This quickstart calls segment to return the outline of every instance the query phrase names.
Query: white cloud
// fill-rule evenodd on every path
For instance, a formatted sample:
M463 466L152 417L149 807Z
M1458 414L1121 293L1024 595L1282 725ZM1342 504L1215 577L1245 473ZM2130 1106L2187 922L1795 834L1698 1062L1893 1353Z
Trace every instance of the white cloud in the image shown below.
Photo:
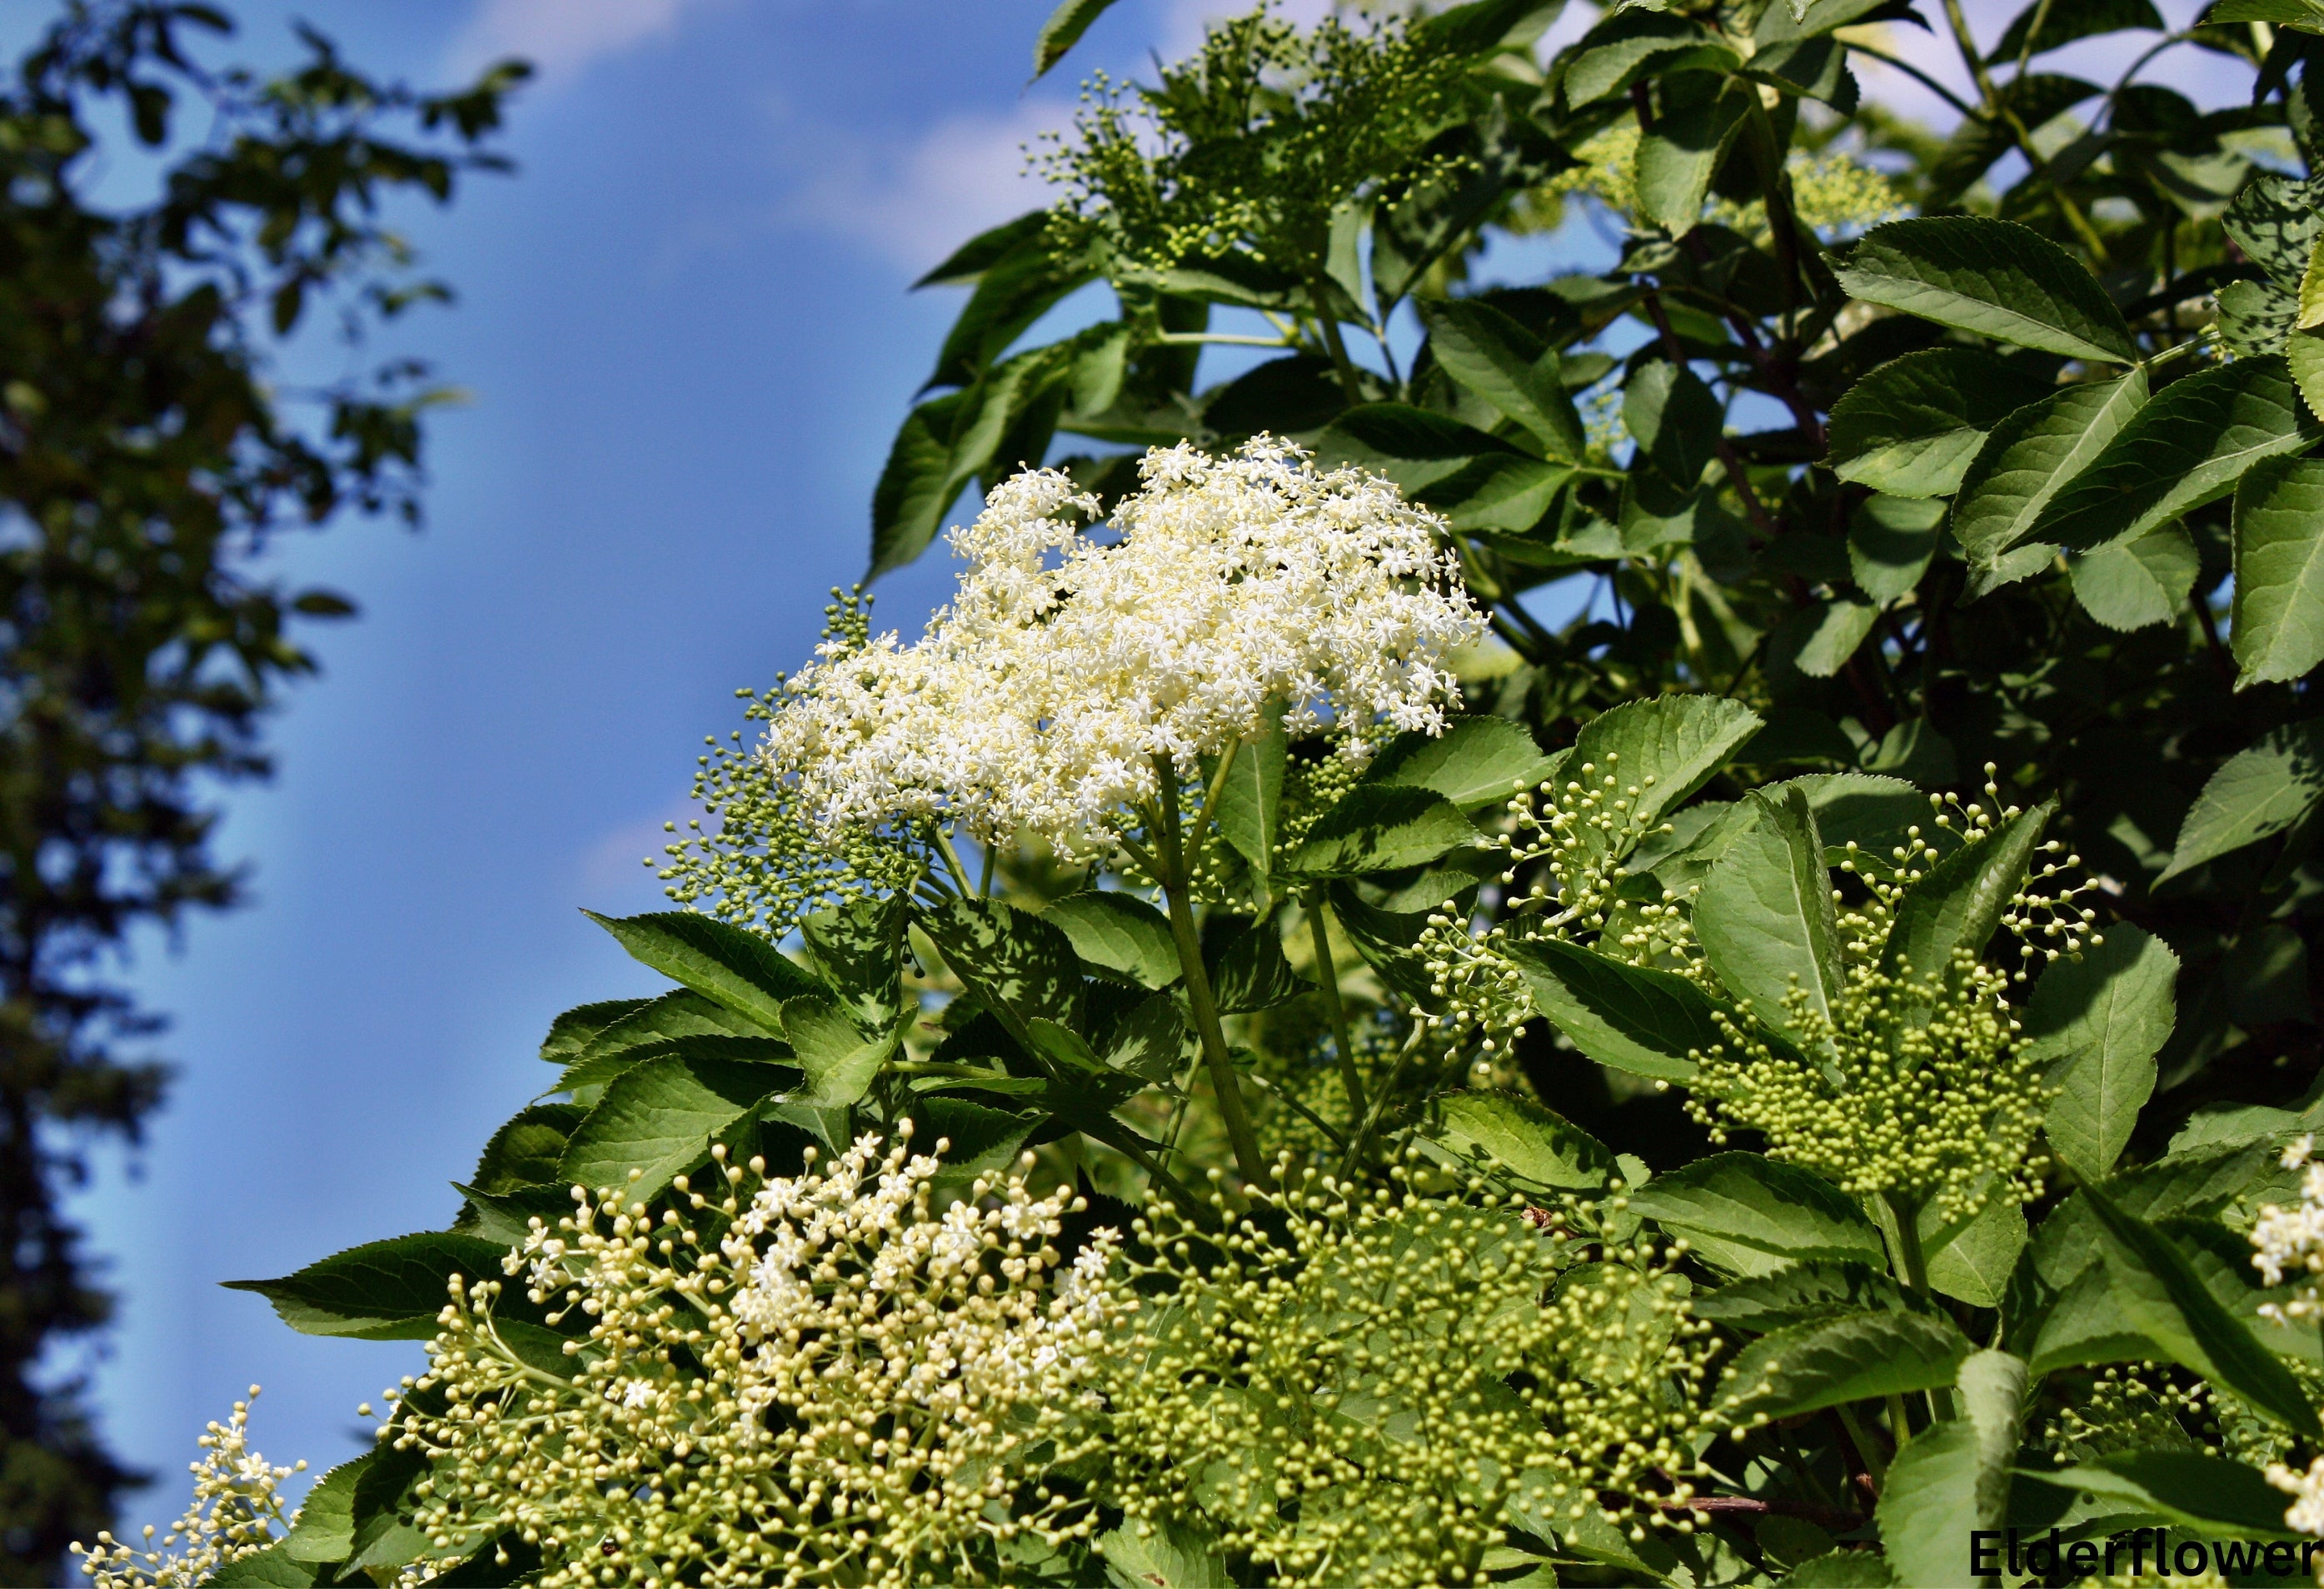
M1048 202L1049 188L1026 167L1025 148L1041 133L1068 126L1072 107L1053 101L1027 100L1004 115L967 115L946 119L914 140L882 144L868 142L851 133L795 129L784 140L788 153L803 167L801 185L786 207L787 219L862 243L916 275L927 271L973 234Z
M451 45L447 65L461 77L512 54L532 61L545 85L555 86L576 78L592 63L670 32L691 0L483 0Z

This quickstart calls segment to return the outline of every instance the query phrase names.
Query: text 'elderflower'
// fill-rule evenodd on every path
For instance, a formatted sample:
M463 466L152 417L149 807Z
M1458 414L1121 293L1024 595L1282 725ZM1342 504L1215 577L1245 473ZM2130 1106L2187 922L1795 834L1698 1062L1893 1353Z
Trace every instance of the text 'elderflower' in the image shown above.
M1111 513L1110 539L1084 532L1102 506L1056 470L1025 472L994 489L976 522L951 537L966 565L954 606L937 612L918 644L903 648L892 632L859 648L832 646L793 682L770 726L766 753L827 829L929 817L957 822L983 840L1030 829L1069 854L1105 849L1159 793L1160 767L1191 779L1204 757L1264 730L1278 710L1292 738L1335 733L1342 754L1360 763L1387 732L1438 732L1459 691L1443 658L1483 632L1436 518L1404 501L1392 484L1350 467L1320 473L1296 445L1262 436L1223 460L1186 445L1151 451L1140 464L1141 487Z

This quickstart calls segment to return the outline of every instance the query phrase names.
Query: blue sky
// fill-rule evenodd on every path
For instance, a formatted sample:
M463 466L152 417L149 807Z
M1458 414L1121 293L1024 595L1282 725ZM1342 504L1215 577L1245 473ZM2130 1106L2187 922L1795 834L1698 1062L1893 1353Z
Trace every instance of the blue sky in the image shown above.
M655 987L578 910L627 914L663 904L641 859L684 801L701 737L737 724L733 692L798 664L814 640L828 591L862 570L871 483L959 299L906 288L959 239L1041 201L1019 173L1019 142L1066 119L1079 72L1139 73L1149 47L1181 53L1211 8L1196 0L1123 0L1055 80L1025 91L1029 42L1051 0L410 0L392 6L334 0L298 7L370 69L434 84L502 51L533 55L548 69L516 107L510 146L521 174L475 182L450 214L415 216L412 235L461 299L401 334L475 400L435 426L428 528L346 523L285 548L294 575L353 593L362 619L309 634L326 665L274 722L280 779L232 795L219 850L256 868L253 907L192 925L177 952L149 943L133 970L142 997L176 1020L162 1046L181 1072L147 1145L78 1201L124 1302L97 1381L106 1432L124 1456L164 1475L133 1519L172 1513L195 1434L254 1381L266 1384L254 1439L271 1457L327 1466L359 1450L354 1407L415 1366L418 1347L309 1339L281 1327L263 1301L216 1282L284 1273L355 1242L444 1224L488 1131L551 1078L533 1055L549 1017L570 1005ZM914 632L950 578L938 556L882 585L879 619ZM243 59L283 59L288 6L243 5ZM1578 239L1506 261L1512 271L1589 246ZM12 51L40 13L24 5L0 30ZM1972 4L1987 38L2006 11Z

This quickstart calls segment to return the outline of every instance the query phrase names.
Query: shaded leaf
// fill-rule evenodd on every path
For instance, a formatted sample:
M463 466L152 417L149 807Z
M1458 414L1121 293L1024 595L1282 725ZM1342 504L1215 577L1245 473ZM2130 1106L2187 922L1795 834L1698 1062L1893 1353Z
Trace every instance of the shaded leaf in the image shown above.
M1839 477L1896 497L1928 498L1952 493L1996 424L2014 411L2043 397L2047 384L2013 363L1979 349L1945 346L1908 354L1872 371L1840 397L1831 410L1829 461Z
M1180 974L1176 944L1167 918L1157 908L1133 896L1117 891L1093 890L1073 895L1048 906L1040 916L1063 932L1081 962L1099 973L1149 988L1163 988L1176 981Z
M1655 360L1637 370L1623 388L1623 424L1637 442L1639 459L1648 463L1665 481L1682 489L1694 488L1713 456L1724 427L1724 412L1713 390L1689 369L1665 360Z
M1969 1355L1957 1370L1964 1416L1928 1428L1912 1438L1895 1456L1878 1501L1877 1518L1886 1559L1896 1584L1941 1589L1978 1581L1971 1568L1974 1531L2000 1529L2010 1491L2011 1465L2019 1446L2027 1369L2024 1360L1990 1349Z
M1735 1360L1736 1373L1717 1415L1743 1424L1762 1411L1773 1421L1869 1398L1950 1385L1974 1347L1951 1319L1916 1312L1883 1311L1821 1318L1775 1331L1749 1344Z
M2210 860L2291 827L2310 810L2324 787L2324 717L2273 730L2252 747L2229 758L2214 773L2182 821L2170 864L2156 880L2158 884Z
M787 1002L783 1010L784 1031L795 1052L795 1063L805 1075L806 1084L794 1101L814 1107L835 1108L851 1105L862 1098L884 1064L898 1051L905 1022L892 1018L885 1028L864 1028L849 1009L826 994L802 996Z
M1694 1315L1739 1330L1759 1334L1830 1316L1882 1310L1932 1312L1941 1305L1905 1289L1882 1269L1862 1262L1815 1260L1784 1266L1695 1295L1691 1307Z
M2008 902L2024 883L2048 823L2058 807L2054 799L1997 822L1985 838L1955 850L1909 886L1895 909L1880 964L1886 973L1955 981L1953 960L1957 951L1978 957L1997 929Z
M1427 789L1359 785L1343 796L1315 822L1297 850L1286 858L1280 870L1304 881L1353 877L1422 865L1458 850L1473 847L1478 831L1443 797Z
M1712 868L1696 901L1693 922L1706 958L1727 990L1748 1003L1760 1021L1789 1035L1795 1023L1784 999L1795 988L1806 997L1806 1007L1828 1018L1836 1018L1841 986L1837 923L1817 822L1802 789L1787 788L1780 804L1755 792L1759 817Z
M1744 121L1751 87L1720 73L1694 72L1660 78L1661 105L1651 126L1640 134L1635 157L1634 187L1646 216L1675 236L1686 234L1697 225L1717 163Z
M2011 414L1995 426L1962 478L1950 514L1953 531L1975 573L1975 594L2023 576L2046 563L2055 549L2025 537L2053 496L2095 461L2150 394L2145 372L2135 367L2113 381L2072 385Z
M1373 760L1360 781L1369 785L1427 789L1465 812L1503 802L1519 791L1530 791L1549 775L1552 764L1523 726L1502 717L1464 716L1452 719L1438 737L1411 731L1398 736Z
M2263 461L2245 474L2236 488L2234 512L2234 589L2231 646L2241 670L2236 686L2298 679L2324 660L2324 460L2287 456Z
M2068 357L2135 363L2139 355L2126 324L2097 280L2058 244L2017 224L1975 216L1901 219L1875 228L1859 242L1836 272L1850 295L1960 329Z
M1556 939L1514 942L1508 951L1539 1008L1591 1060L1635 1073L1682 1081L1692 1079L1697 1064L1690 1055L1719 1046L1724 1037L1713 1017L1714 1005L1694 982L1674 973L1627 965Z
M2036 983L2024 1019L2029 1057L2048 1066L2045 1082L2059 1092L2049 1106L2044 1129L2057 1157L2084 1180L2100 1180L2110 1173L2155 1085L2155 1055L2169 1036L2175 1018L2173 990L2180 961L2169 948L2135 925L2117 923L2107 927L2102 943L2088 947L2080 957L2053 961Z
M1000 902L955 899L918 918L918 923L970 993L1022 1042L1029 1020L1045 1017L1070 1030L1080 1026L1083 997L1082 978L1072 941L1058 925Z
M1043 76L1074 47L1093 23L1114 4L1114 0L1062 0L1037 33L1034 48L1034 78Z
M1279 929L1272 914L1254 920L1213 910L1203 923L1203 953L1221 1014L1248 1013L1270 1008L1314 991L1314 986L1294 973L1283 951Z
M1443 1139L1456 1147L1474 1147L1534 1185L1556 1189L1600 1190L1616 1172L1613 1154L1597 1139L1558 1115L1528 1099L1500 1093L1460 1092L1445 1097L1439 1105Z
M1577 464L1586 456L1587 445L1580 418L1560 376L1558 354L1526 327L1488 302L1476 299L1422 299L1416 304L1434 359L1448 375L1529 433L1551 459Z
M2169 621L2183 610L2200 568L2200 556L2188 533L2176 523L2163 523L2132 538L2078 555L2070 560L2071 583L2077 601L2091 618L2110 629L2127 631Z
M1849 545L1851 575L1866 594L1883 605L1898 601L1915 588L1933 556L1946 510L1944 502L1876 494L1858 505L1849 522Z

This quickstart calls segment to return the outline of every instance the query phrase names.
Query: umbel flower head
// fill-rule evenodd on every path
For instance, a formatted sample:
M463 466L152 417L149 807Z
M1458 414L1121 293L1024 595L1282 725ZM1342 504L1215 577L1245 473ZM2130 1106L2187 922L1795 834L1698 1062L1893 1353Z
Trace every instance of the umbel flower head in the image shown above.
M250 1401L239 1401L224 1425L212 1420L198 1443L205 1455L189 1466L196 1481L189 1508L171 1530L157 1541L152 1526L144 1528L142 1550L102 1530L93 1549L75 1542L70 1550L83 1557L80 1570L100 1589L184 1589L205 1581L229 1564L264 1549L296 1520L286 1516L279 1484L309 1465L302 1460L290 1466L272 1466L246 1443ZM249 1400L257 1398L261 1387L250 1386Z
M997 1571L995 1549L1022 1536L1055 1546L1089 1532L1088 1509L1042 1474L1086 1454L1093 1353L1122 1309L1106 1279L1111 1236L1102 1232L1069 1267L1051 1243L1075 1204L1068 1192L1034 1198L1019 1174L979 1181L941 1215L930 1207L939 1161L866 1134L825 1171L749 1184L764 1165L725 1167L716 1198L679 1185L687 1212L576 1191L576 1210L550 1231L540 1220L506 1264L555 1323L586 1321L586 1335L557 1348L547 1332L495 1318L499 1281L455 1288L424 1373L381 1437L430 1459L414 1520L444 1561L511 1531L542 1552L544 1589L596 1584L896 1585L987 1581Z
M1310 1174L1222 1235L1206 1235L1157 1203L1139 1225L1166 1287L1135 1329L1116 1335L1104 1383L1114 1422L1112 1499L1135 1529L1192 1521L1208 1526L1225 1549L1273 1566L1285 1581L1392 1585L1471 1583L1513 1526L1538 1537L1616 1520L1691 1528L1694 1438L1704 1430L1711 1327L1692 1317L1674 1253L1609 1242L1585 1254L1560 1217L1529 1218L1522 1206L1417 1195L1401 1165L1387 1185L1365 1189Z
M1319 473L1298 447L1262 436L1223 460L1186 445L1151 451L1140 464L1142 486L1112 512L1111 537L1084 531L1101 506L1056 470L1028 471L996 487L976 521L951 537L966 567L954 605L936 614L919 643L906 648L892 632L859 648L826 647L823 659L794 678L768 732L767 757L828 831L928 818L957 822L988 842L1029 829L1070 856L1107 850L1159 795L1161 777L1195 778L1203 758L1264 730L1277 710L1294 738L1333 732L1343 755L1361 763L1385 733L1439 730L1459 691L1443 658L1483 630L1436 518L1404 501L1392 484L1351 468Z

